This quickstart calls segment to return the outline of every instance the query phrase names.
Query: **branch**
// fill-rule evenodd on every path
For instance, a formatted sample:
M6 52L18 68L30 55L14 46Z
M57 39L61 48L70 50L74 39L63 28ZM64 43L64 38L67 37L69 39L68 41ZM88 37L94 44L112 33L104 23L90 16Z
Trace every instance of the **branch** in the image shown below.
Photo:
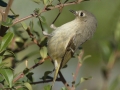
M77 4L81 3L81 2L85 0L79 0L76 2L71 2L63 4L61 4L47 8L45 8L41 11L39 15L33 14L30 15L15 21L14 21L12 26L16 24L25 20L30 19L30 18L39 16L40 14L45 12L48 11L58 8L60 8L66 6Z
M83 50L82 53L81 51L78 57L78 61L79 59L78 64L78 66L77 64L75 75L74 74L73 79L75 82L80 68L82 64L81 64L80 60L82 59L84 52Z
M34 82L30 83L31 84L35 84L46 83L54 81L51 79L52 80L47 80ZM59 78L57 78L56 81L61 81L61 79Z
M30 31L30 30L29 26L26 31L27 31L28 34L34 43L39 46L40 49L41 46L38 41Z
M56 81L62 81L64 85L65 85L68 90L72 90L67 83L63 76L61 72L59 71L60 78L57 78ZM31 84L35 84L46 83L54 81L53 80L52 78L51 80L47 80L34 82L30 83Z
M3 19L4 23L6 21L9 11L13 2L13 0L9 0L7 7L6 7Z
M46 58L41 60L36 64L29 69L30 70L34 69L35 68L43 63L44 63L45 60L51 59L49 56L47 57Z
M81 61L84 53L84 51L83 51L79 53L78 58L78 64L76 68L75 74L73 76L73 80L72 85L71 89L72 87L72 90L75 90L75 82L79 72L80 68L82 64L80 61Z
M30 68L29 67L29 71L35 68L43 63L45 63L43 62L51 57L47 57L47 58L41 60ZM22 72L18 77L13 80L13 84L14 83L25 76L26 75Z

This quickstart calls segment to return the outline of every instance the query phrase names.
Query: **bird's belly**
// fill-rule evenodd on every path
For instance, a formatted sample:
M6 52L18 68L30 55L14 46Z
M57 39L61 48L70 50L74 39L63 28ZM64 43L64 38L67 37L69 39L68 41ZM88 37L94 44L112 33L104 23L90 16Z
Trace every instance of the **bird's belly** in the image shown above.
M49 40L48 45L48 51L49 55L53 58L51 59L55 59L54 60L58 58L62 58L64 55L66 48L67 43L68 45L68 38L62 37L53 37Z

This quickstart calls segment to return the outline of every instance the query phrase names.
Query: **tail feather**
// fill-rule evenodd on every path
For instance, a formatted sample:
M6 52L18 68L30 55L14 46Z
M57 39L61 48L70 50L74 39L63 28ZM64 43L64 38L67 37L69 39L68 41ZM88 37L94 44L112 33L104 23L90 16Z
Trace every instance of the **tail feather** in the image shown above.
M55 82L57 78L58 73L60 68L61 62L61 60L56 60L54 61L55 67L55 71L54 75L53 82L51 87L53 87Z

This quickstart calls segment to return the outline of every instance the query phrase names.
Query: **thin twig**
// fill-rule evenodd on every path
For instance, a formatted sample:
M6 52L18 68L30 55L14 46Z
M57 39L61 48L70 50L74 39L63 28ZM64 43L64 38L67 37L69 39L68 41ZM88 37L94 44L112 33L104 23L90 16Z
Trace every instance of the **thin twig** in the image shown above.
M49 56L47 57L46 58L41 60L36 64L30 68L28 69L31 70L35 68L43 63L44 63L45 60L51 59Z
M24 77L24 73L21 73L18 77L13 80L13 84L14 83L20 79Z
M42 81L32 82L29 84L35 84L46 83L54 81L52 79L50 80L46 80ZM56 81L61 81L61 79L59 78L57 78Z
M73 79L75 82L80 68L82 64L80 61L82 59L84 52L83 50L82 53L81 51L78 57L78 61L79 59L78 64L76 68L76 71L74 75Z
M62 6L67 6L81 3L83 0L79 0L79 2L71 2L63 4L60 4L52 7L46 8L45 8L41 11L39 15L41 15L40 14L45 12L51 10L58 8L60 8ZM18 23L31 18L33 17L37 17L38 15L34 14L32 14L28 16L18 20L14 21L12 26Z
M25 17L18 20L13 21L13 22L12 26L18 23L26 20L34 17L38 17L37 16L36 14L32 14L30 15Z
M56 20L57 20L61 13L62 12L59 12L55 19L52 23L53 24L54 24Z
M3 19L4 23L5 22L7 18L9 12L12 4L13 2L13 0L9 0L9 1L5 10L5 11Z
M85 51L83 51L79 53L78 58L78 64L76 68L75 74L73 76L73 80L72 85L71 89L72 87L72 90L75 90L75 82L79 72L80 68L82 64L80 61L82 59L84 52Z
M27 31L28 34L34 43L39 46L40 49L41 47L41 46L38 41L30 31L30 30L29 26L26 31Z
M43 33L44 30L42 24L42 22L39 17L37 17L39 20L42 31Z
M30 68L29 67L29 71L35 68L43 63L44 63L45 59L46 60L51 58L49 57L46 58L41 60ZM14 83L25 76L26 75L22 72L18 77L13 80Z

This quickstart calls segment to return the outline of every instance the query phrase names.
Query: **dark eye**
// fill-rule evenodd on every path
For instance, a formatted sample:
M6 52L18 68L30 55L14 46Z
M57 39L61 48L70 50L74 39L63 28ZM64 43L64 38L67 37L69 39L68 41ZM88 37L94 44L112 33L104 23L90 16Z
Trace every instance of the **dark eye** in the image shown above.
M80 16L83 16L83 12L82 13L81 11Z
M81 12L80 11L79 16L84 17L85 15L85 13Z

